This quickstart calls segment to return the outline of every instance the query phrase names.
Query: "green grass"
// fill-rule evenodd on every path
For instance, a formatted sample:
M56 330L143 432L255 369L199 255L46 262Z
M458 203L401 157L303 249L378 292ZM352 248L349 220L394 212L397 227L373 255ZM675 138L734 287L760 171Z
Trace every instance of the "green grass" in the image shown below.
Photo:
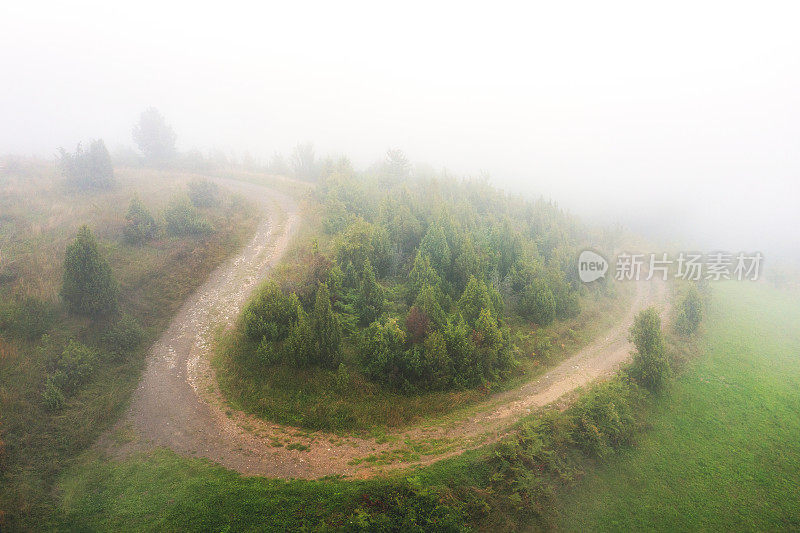
M246 478L205 461L185 459L163 449L146 456L141 456L121 462L99 460L95 455L88 456L85 464L60 486L63 495L61 520L51 525L60 529L77 529L95 531L236 531L297 529L303 525L315 525L324 520L334 520L338 513L353 506L366 483L284 481L259 478Z
M648 416L653 426L640 437L638 444L591 471L575 488L562 494L555 521L556 528L570 531L691 530L796 530L800 528L800 334L800 306L796 297L758 284L730 283L715 286L703 346L705 354L679 376L668 395L655 404Z

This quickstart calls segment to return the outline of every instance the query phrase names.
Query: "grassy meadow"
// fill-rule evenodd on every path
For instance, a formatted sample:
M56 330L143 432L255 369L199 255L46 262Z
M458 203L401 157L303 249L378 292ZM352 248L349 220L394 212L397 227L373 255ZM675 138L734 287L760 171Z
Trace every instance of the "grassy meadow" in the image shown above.
M4 309L24 299L36 299L49 315L45 330L49 343L0 329L0 527L30 529L52 511L52 484L61 471L118 418L139 378L149 345L166 326L186 297L254 231L258 218L256 208L243 199L223 192L219 206L198 209L200 214L214 229L206 235L176 237L163 233L144 245L128 245L122 237L126 211L135 194L158 220L171 197L186 194L186 183L192 177L175 172L140 169L116 169L116 186L102 191L75 191L66 186L56 167L49 162L23 161L0 175L0 303ZM84 318L68 313L59 299L65 249L84 223L96 234L102 255L107 258L119 286L119 310L140 324L145 335L138 349L122 358L109 356L103 350L103 335L112 327L115 317ZM55 411L46 409L42 397L47 371L49 346L60 346L74 338L99 352L99 361L88 382L68 398L63 408Z
M729 283L714 286L702 347L704 352L675 382L668 394L648 412L650 428L640 436L636 445L588 472L576 488L559 495L555 528L563 531L700 530L732 531L753 530L800 530L800 327L800 305L795 294L780 292L763 284Z

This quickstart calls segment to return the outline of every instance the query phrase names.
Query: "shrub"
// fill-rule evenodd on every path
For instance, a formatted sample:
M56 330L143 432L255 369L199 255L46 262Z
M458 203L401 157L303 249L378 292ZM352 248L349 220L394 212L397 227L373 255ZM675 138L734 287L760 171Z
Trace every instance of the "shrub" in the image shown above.
M703 305L701 296L695 285L691 285L681 299L677 306L677 313L675 319L675 329L683 335L690 336L696 331L702 318L702 309Z
M141 245L155 237L158 229L155 219L142 203L136 195L131 202L125 218L125 225L123 230L123 234L126 241L131 244Z
M97 360L97 353L90 348L74 340L70 340L61 351L53 354L49 337L45 336L42 343L43 349L50 352L50 360L48 364L48 372L42 398L46 407L51 410L58 410L64 405L66 396L74 393L89 380L95 368Z
M96 240L88 227L84 225L80 229L74 242L67 247L65 256L63 281L61 295L70 310L78 314L95 316L101 313L113 311L116 307L118 287L112 276L110 266L104 257L100 254Z
M193 205L197 207L211 207L219 205L220 201L220 196L219 187L214 183L207 179L193 179L188 184L188 195Z
M245 308L243 315L245 333L250 340L258 342L262 339L270 341L281 341L288 336L294 323L297 319L297 313L299 302L294 293L290 296L285 295L275 281L270 281Z
M339 393L346 393L350 386L350 375L344 363L340 363L336 375L336 388Z
M430 325L430 320L427 314L415 305L411 307L407 315L405 325L410 338L411 342L416 343L420 342L427 336Z
M127 315L122 315L103 337L104 343L112 354L119 358L137 349L141 344L144 338L144 331L135 319Z
M50 329L55 318L55 312L51 305L35 298L27 297L17 302L11 303L5 308L0 311L0 328L18 337L31 341L38 339Z
M190 235L199 236L209 234L213 232L213 228L207 220L201 217L195 208L186 197L176 197L171 200L165 211L164 215L167 231L174 236L186 236Z
M554 321L556 313L556 309L555 300L552 292L543 279L537 279L525 287L521 295L518 306L518 311L521 316L525 317L542 326L546 326Z
M89 379L94 370L97 359L96 351L76 341L71 339L52 363L52 372L48 378L52 380L53 384L67 394L72 394Z
M460 508L451 506L444 502L441 494L435 489L421 489L406 483L392 483L380 485L371 489L360 498L360 505L348 516L343 531L387 531L456 533L469 530L465 525L466 518Z
M595 386L571 408L569 414L574 424L573 441L585 452L594 456L601 457L622 446L630 443L636 428L633 405L636 389L619 380L612 381Z
M636 317L630 331L630 339L636 348L636 352L629 371L634 380L642 386L652 391L657 391L663 386L670 373L670 368L664 345L664 341L661 329L661 322L657 311L651 307L640 312Z
M256 355L260 363L261 363L267 366L271 366L282 361L282 356L281 352L274 342L271 341L264 337L259 344L256 350Z
M65 397L63 392L60 387L56 384L53 376L49 376L46 381L45 385L45 389L43 393L43 401L45 406L48 410L55 411L61 409L65 402Z

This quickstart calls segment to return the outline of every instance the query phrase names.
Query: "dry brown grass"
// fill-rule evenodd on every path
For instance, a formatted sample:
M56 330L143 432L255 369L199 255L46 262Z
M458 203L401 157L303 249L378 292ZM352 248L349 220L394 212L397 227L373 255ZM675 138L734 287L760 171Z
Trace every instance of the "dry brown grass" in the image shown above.
M22 161L0 173L0 304L21 297L34 297L50 303L56 311L55 325L48 332L57 346L73 337L102 350L103 323L68 315L59 302L64 251L82 225L87 223L97 236L101 251L109 260L114 277L120 282L120 309L145 327L146 338L141 348L122 360L103 357L91 380L58 412L45 411L41 398L46 372L46 355L39 342L0 337L0 425L6 450L6 472L0 474L0 505L12 529L28 529L50 513L54 482L60 472L105 429L116 420L137 383L149 344L167 324L187 296L207 278L208 274L244 243L254 230L258 220L256 207L224 191L221 206L199 210L216 229L210 236L173 238L164 234L142 247L125 244L122 238L124 219L131 199L136 193L158 221L171 196L184 193L186 182L198 176L186 173L140 169L116 169L117 186L107 191L76 192L67 188L54 164L42 161Z

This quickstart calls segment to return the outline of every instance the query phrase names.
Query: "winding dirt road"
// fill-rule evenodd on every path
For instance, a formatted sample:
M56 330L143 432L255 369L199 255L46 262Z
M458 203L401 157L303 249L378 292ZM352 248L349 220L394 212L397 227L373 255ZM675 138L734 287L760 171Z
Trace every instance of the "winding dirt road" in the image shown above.
M127 454L161 445L187 456L203 457L245 474L285 478L316 478L328 475L368 477L390 469L427 464L501 438L517 420L535 409L548 404L593 381L616 371L632 351L626 334L636 312L647 306L665 303L666 291L663 283L638 282L633 303L622 321L591 344L524 386L495 396L461 416L441 422L399 430L377 439L309 431L270 423L231 408L220 395L210 363L214 338L219 329L231 326L253 290L266 278L271 267L282 257L300 218L295 203L290 197L262 186L220 179L221 184L261 203L268 213L251 241L238 255L219 267L184 305L151 350L144 373L126 415L98 445L114 454Z

